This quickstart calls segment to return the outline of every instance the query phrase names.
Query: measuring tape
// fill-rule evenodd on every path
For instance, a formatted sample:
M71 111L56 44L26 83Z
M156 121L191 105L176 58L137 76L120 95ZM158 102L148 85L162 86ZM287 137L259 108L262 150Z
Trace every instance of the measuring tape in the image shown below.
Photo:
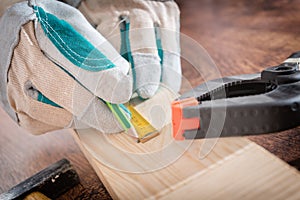
M138 135L138 142L142 142L143 143L159 135L158 129L157 131L142 115L133 107L134 106L128 105L127 108L131 113L131 120L130 120L136 131Z
M151 139L159 134L159 133L141 114L131 105L127 105L125 108L125 105L121 104L114 104L107 102L105 102L107 105L124 129L126 134L138 140L137 141L137 142L141 142L143 143ZM130 114L130 117L127 116Z

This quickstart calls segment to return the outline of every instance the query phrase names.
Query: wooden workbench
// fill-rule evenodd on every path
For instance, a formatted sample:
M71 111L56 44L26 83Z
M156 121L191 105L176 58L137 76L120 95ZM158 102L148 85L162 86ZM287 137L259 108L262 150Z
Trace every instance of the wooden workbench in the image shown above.
M260 71L263 67L278 64L290 53L300 49L300 40L299 36L300 30L300 6L299 1L252 1L224 1L220 0L202 1L197 0L193 1L179 1L181 9L181 31L201 44L206 49L218 66L223 76ZM109 197L98 178L75 143L69 131L60 131L36 137L32 136L15 126L1 109L0 116L0 192L4 191L38 171L63 157L70 159L75 166L81 178L82 184L64 195L61 199L68 199L79 197L89 199L96 199ZM280 158L288 162L295 161L300 158L300 128L271 135L253 137L249 138L259 144ZM188 70L189 64L183 60L183 68L184 76L194 80L192 84L196 85L202 81L196 77Z

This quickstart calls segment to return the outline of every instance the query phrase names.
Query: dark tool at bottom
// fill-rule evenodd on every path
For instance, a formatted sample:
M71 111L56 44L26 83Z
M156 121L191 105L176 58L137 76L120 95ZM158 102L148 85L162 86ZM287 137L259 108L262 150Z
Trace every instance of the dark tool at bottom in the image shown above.
M172 113L173 137L177 140L237 136L254 135L277 132L293 128L300 125L300 73L299 68L300 52L295 52L285 62L277 66L267 68L260 73L256 74L246 74L237 76L227 77L206 82L184 94L178 99L172 103Z
M0 200L22 199L27 198L32 194L38 194L36 193L42 194L39 199L44 199L45 196L51 199L55 199L76 185L80 182L78 175L68 160L63 159L53 164L41 171L26 180L15 186L5 193L0 194Z

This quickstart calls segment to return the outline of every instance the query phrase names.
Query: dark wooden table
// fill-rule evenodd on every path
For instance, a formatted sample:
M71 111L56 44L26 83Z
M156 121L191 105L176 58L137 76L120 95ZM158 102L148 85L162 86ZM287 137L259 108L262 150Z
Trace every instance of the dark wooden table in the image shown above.
M245 0L226 1L220 0L193 0L185 1L178 1L181 9L181 32L192 38L204 47L215 62L223 76L257 72L265 67L279 64L291 53L300 49L300 0L280 0L276 1L266 0L249 1ZM4 191L51 164L62 158L68 158L73 164L81 179L81 184L63 195L60 199L106 199L110 197L95 173L77 146L68 130L57 131L40 136L33 136L16 126L0 108L0 193ZM300 127L291 130L270 135L250 137L249 138L282 159L299 167L300 149ZM183 75L193 81L194 85L201 83L202 79L193 75L190 71L191 65L183 60Z

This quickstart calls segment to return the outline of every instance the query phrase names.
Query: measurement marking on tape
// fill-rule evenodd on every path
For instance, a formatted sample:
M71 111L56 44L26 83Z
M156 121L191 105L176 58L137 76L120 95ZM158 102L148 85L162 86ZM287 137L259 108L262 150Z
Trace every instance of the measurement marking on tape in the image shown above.
M133 106L129 105L127 107L130 112L132 113L131 122L139 136L138 141L143 143L155 137L160 134L159 133L158 130L157 130L141 115Z

